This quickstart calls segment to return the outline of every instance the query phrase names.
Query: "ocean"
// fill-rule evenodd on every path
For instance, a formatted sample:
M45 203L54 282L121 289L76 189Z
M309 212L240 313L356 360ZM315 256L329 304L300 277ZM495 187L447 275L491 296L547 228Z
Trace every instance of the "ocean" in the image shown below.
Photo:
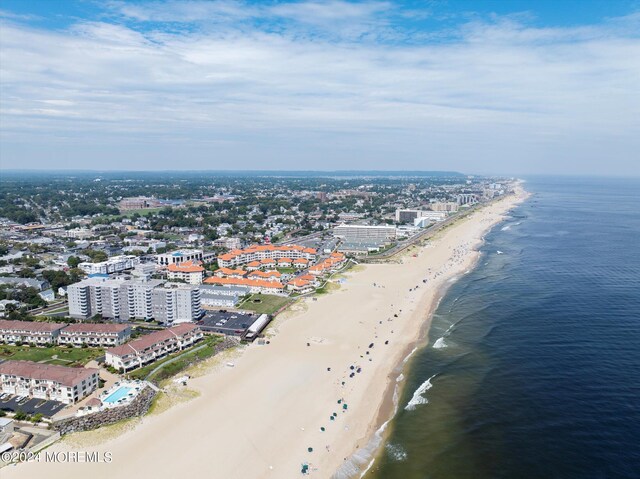
M389 425L387 442L366 477L378 479L545 478L640 478L640 179L530 178L525 185L532 197L512 211L510 218L487 234L478 266L451 287L435 312L427 341L408 363L397 413Z

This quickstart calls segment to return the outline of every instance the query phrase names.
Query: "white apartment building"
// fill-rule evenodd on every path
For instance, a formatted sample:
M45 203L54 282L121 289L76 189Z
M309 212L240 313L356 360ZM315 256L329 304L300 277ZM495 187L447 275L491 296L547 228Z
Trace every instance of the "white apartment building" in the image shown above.
M165 325L170 326L176 324L193 321L202 315L201 304L201 296L199 288L179 283L168 283L161 287L152 289L152 317L157 321Z
M454 213L458 211L458 206L457 202L434 202L429 205L432 210L434 211Z
M241 242L239 238L222 237L217 239L213 241L213 246L225 248L230 250L239 249L241 248Z
M130 325L109 323L79 323L75 324L71 324L60 331L58 339L58 344L65 345L81 346L108 347L119 345L127 341L131 335L131 329Z
M161 254L156 255L156 260L158 265L165 266L191 261L191 262L196 261L203 262L203 251L196 249L185 249L183 250L177 250L172 252Z
M0 388L3 393L26 396L35 398L59 401L68 404L76 403L94 391L98 387L99 370L94 368L76 368L25 361L8 360L0 364Z
M14 344L20 342L28 344L43 345L56 343L60 332L68 324L60 323L55 323L28 321L0 320L0 342L10 344Z
M115 273L134 268L140 261L138 257L133 255L122 255L112 257L102 262L97 263L85 262L79 263L78 267L87 274L106 274Z
M151 280L145 281L116 278L90 278L69 286L67 292L69 303L69 313L71 317L85 319L98 314L105 318L126 320L135 319L149 320L154 319L164 323L174 324L174 322L191 321L200 317L201 313L198 287L189 285L165 283L161 280Z
M105 353L105 363L123 372L129 371L156 361L169 354L190 347L202 338L203 334L198 326L185 323L146 335L122 345L107 349Z
M334 236L342 238L347 242L359 242L382 243L396 238L396 230L395 226L383 225L374 226L364 225L339 225L334 228Z

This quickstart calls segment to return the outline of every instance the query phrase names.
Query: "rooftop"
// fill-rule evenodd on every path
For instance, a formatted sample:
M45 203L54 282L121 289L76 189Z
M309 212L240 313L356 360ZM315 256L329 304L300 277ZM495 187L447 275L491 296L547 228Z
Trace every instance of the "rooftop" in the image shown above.
M100 370L93 368L74 368L63 366L38 363L30 361L16 360L8 360L0 364L0 374L16 376L42 380L49 380L57 382L65 386L71 387L90 377Z

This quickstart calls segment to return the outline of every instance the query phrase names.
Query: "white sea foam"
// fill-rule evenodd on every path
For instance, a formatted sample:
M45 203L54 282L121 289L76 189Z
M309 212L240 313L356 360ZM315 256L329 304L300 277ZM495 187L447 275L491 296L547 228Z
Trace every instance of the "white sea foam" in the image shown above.
M446 338L442 337L440 338L439 338L434 342L433 347L435 349L440 349L448 347L444 340Z
M404 374L402 373L396 378L396 382L400 382L404 380Z
M415 409L419 405L428 403L428 399L422 395L432 387L431 380L437 375L433 375L423 383L418 388L414 393L411 399L405 407L405 410L410 411Z
M405 461L408 455L406 451L400 445L396 444L388 443L386 447L387 452L391 459L397 462Z
M501 231L506 231L510 229L511 227L511 225L507 225L503 227L502 226Z

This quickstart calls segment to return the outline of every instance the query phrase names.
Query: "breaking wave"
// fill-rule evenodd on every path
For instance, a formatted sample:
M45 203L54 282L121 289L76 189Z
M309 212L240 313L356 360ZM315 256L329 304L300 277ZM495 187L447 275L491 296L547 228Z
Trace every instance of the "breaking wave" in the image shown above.
M438 374L435 374L432 376L419 386L417 390L414 393L411 399L405 407L405 410L410 411L415 409L419 405L428 403L428 399L422 395L432 387L431 380Z
M434 342L433 347L435 349L440 349L448 347L444 340L446 338L442 337L440 338L439 338Z

